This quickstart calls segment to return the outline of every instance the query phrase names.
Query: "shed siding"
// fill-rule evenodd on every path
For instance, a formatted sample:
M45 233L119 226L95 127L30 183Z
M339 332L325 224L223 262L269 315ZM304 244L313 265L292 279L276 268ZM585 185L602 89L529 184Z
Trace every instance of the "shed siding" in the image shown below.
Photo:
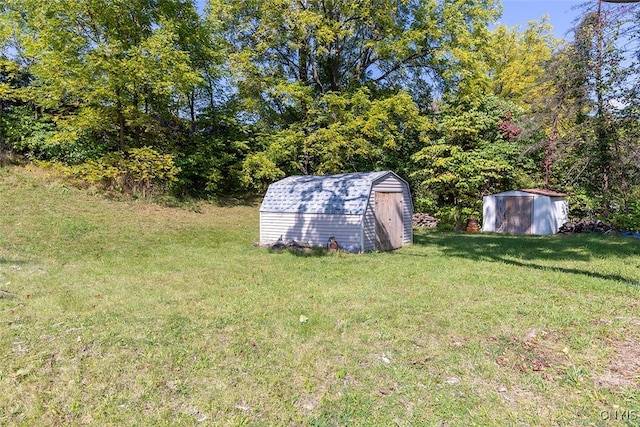
M375 192L372 191L369 197L369 202L363 218L363 251L371 251L376 249L375 242L375 214L374 210L375 202Z
M398 180L395 176L389 175L385 177L374 182L372 189L373 191L386 192L403 192L404 186L402 182Z
M266 243L275 241L279 238L324 246L330 236L334 236L342 247L351 246L349 250L368 251L376 249L375 192L402 193L402 245L413 243L413 230L412 226L413 206L408 184L391 171L345 174L322 177L316 176L289 177L270 185L260 210L260 241Z
M552 234L552 224L554 216L553 207L548 197L542 196L538 196L534 198L533 226L530 234L541 235Z
M362 247L361 238L361 215L313 214L260 212L260 242L273 242L281 238L286 241L293 240L302 243L307 243L318 246L325 246L330 236L335 237L341 247L352 246Z
M557 233L560 228L564 224L569 221L569 207L568 202L566 199L559 197L553 197L552 201L555 208L555 216L554 233Z
M496 200L495 196L483 196L483 211L482 232L494 232L495 230L496 214L495 210L496 206L495 207Z
M568 204L564 197L554 197L515 190L483 197L483 219L482 232L492 232L496 231L496 221L498 217L498 200L507 197L521 197L525 196L534 197L532 234L540 235L555 234L558 230L568 219Z

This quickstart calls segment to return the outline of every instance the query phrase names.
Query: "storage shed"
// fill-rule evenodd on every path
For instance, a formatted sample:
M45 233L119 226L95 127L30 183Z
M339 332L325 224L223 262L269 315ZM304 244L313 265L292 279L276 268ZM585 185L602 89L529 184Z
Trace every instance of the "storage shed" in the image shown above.
M568 204L565 194L543 189L525 189L509 191L483 197L483 221L482 232L490 232L544 235L557 233L559 228L568 220Z
M391 171L356 173L322 176L292 176L273 183L269 186L260 209L260 241L265 244L282 239L324 247L333 236L341 248L354 253L373 250L388 251L412 243L413 237L412 223L413 207L408 183Z

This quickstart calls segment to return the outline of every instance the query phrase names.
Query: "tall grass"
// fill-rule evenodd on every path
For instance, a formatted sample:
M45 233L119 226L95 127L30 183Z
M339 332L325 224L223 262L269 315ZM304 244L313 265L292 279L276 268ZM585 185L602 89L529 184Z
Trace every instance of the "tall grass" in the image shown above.
M0 169L0 290L0 396L0 425L452 425L637 425L640 420L640 249L639 239L595 235L536 237L416 231L415 244L391 253L333 254L274 252L251 246L258 238L258 206L222 207L202 204L196 211L166 208L139 201L114 201L64 185L41 172L13 166Z

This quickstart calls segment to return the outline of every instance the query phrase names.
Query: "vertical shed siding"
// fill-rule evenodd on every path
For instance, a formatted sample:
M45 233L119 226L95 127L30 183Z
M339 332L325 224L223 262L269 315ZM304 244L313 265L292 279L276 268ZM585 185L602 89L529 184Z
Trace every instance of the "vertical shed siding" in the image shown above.
M294 240L301 243L308 243L313 245L322 246L326 245L329 237L334 236L341 247L356 246L362 248L361 237L361 215L316 214L284 213L260 212L260 242L272 242L281 238L285 240Z
M533 218L531 234L540 235L552 234L552 227L551 223L554 215L553 208L549 200L549 197L541 196L534 196L533 214Z
M507 191L509 192L500 193L500 197L527 196L534 197L533 217L532 228L532 234L539 235L553 234L557 233L559 228L568 220L568 202L562 197L552 197L540 195L519 191ZM496 196L492 195L483 197L483 219L482 232L492 232L496 231L495 225L496 219Z
M482 232L495 232L496 214L496 210L495 206L496 204L496 200L495 196L483 196L483 209Z
M555 208L555 224L554 233L557 233L560 227L566 223L569 219L569 208L567 200L563 198L559 197L553 197L552 201Z

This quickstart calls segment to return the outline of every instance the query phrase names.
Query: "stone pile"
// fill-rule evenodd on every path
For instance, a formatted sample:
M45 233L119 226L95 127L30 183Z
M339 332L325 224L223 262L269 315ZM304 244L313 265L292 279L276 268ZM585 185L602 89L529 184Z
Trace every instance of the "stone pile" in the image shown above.
M602 222L604 221L589 219L582 219L576 222L568 222L564 224L559 228L558 232L563 234L580 233L591 233L593 232L605 234L616 233L617 231L614 227L609 224Z
M413 218L413 227L420 227L437 228L439 220L434 217L425 213L414 213Z

